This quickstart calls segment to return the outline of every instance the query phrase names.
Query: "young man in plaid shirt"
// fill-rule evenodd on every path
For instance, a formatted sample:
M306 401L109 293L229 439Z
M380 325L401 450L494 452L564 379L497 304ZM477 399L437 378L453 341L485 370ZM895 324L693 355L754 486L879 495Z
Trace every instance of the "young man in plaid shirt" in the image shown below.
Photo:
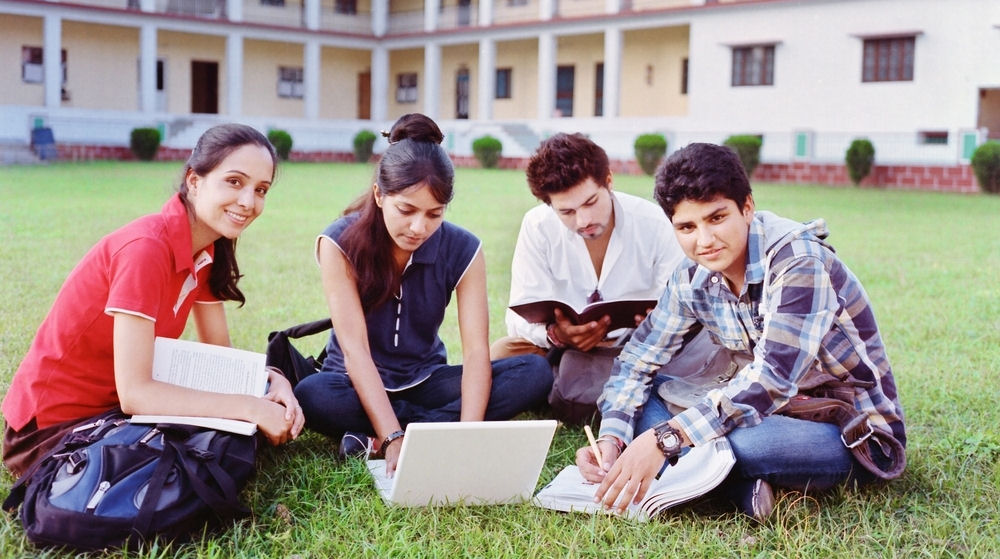
M851 479L864 484L879 479L859 463L846 444L866 444L877 469L897 471L904 465L905 430L893 376L870 304L862 285L824 240L827 232L822 219L805 225L755 208L749 183L738 156L727 147L693 143L668 157L655 176L655 197L670 220L687 259L678 267L658 304L621 351L599 402L602 420L598 442L605 464L598 464L589 447L578 450L577 463L586 479L601 483L596 497L608 507L620 508L643 497L652 479L687 446L702 445L718 437L727 437L738 461L722 489L745 514L762 521L773 509L772 485L795 489L822 490ZM701 327L708 330L717 343L744 357L745 364L730 380L685 409L668 408L672 379L656 372L672 358L686 338ZM803 420L782 415L782 409L819 373L854 382L853 405L870 432L858 441L844 441L838 424ZM895 453L879 443L882 439L897 443Z

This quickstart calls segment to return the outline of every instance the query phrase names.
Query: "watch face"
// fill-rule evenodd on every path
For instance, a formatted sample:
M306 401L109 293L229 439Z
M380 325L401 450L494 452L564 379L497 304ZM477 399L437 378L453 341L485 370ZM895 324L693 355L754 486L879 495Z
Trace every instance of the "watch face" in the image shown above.
M660 441L664 449L676 449L680 447L680 439L676 433L671 431L663 434Z

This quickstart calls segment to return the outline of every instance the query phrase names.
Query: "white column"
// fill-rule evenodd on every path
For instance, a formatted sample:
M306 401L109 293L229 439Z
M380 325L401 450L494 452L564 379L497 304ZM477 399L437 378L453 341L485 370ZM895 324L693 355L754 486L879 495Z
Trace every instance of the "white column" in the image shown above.
M152 24L143 24L140 28L140 57L139 61L140 71L140 88L139 111L146 113L156 112L156 76L157 54L157 28Z
M441 47L436 43L427 43L424 48L424 77L423 81L424 103L424 114L433 119L437 119L439 114L441 79Z
M388 25L389 0L373 0L371 8L372 12L372 32L377 37L383 37L387 31Z
M556 36L550 32L544 32L539 35L538 42L538 83L537 114L539 119L547 119L552 118L555 106L556 54Z
M604 41L604 64L603 103L603 117L612 118L619 116L623 33L621 29L612 28L605 30Z
M45 15L43 22L43 64L44 86L44 100L46 108L57 108L61 105L63 76L61 50L61 20L59 16Z
M232 117L242 116L243 60L243 36L239 33L232 33L227 36L226 47L227 103L227 114ZM270 79L277 79L273 74Z
M555 12L558 0L539 0L539 19L545 21L552 19Z
M321 46L317 40L308 40L304 46L304 69L303 73L304 87L304 118L314 120L319 118L320 89L319 85L321 80Z
M156 0L140 0L139 2L140 10L144 12L154 12L155 10Z
M371 99L370 103L371 115L371 120L375 122L385 122L388 118L388 102L390 85L389 72L389 58L387 49L383 46L379 45L373 48L371 54Z
M432 32L437 29L438 17L440 6L440 0L425 0L424 5L424 31L428 32Z
M320 26L321 10L320 0L305 0L304 12L306 28L312 30L318 30Z
M496 43L494 39L484 38L479 41L478 74L478 120L493 120L493 104L495 92L496 68Z
M484 27L492 26L494 4L493 0L480 0L479 5L479 11L478 18L479 26Z
M226 15L229 21L235 22L239 22L243 21L243 0L226 0Z
M622 0L605 0L606 7L605 8L606 13L611 14L617 14L621 10Z

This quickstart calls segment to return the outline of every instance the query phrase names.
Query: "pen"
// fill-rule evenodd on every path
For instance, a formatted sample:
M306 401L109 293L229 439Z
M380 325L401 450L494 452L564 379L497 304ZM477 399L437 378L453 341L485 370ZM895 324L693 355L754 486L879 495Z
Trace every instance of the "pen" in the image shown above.
M593 433L589 425L585 425L584 430L587 436L590 445L596 459L599 467L603 469L603 458L601 452L593 435Z

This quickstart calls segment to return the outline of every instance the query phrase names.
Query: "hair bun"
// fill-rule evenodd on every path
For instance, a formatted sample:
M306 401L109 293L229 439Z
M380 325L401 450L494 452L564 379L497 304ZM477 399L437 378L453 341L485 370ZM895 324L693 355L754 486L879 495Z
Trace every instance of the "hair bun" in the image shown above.
M444 136L437 124L431 119L425 115L418 113L409 113L399 118L393 125L388 134L382 133L388 137L389 144L392 144L405 139L421 142L431 142L437 144L441 144Z

